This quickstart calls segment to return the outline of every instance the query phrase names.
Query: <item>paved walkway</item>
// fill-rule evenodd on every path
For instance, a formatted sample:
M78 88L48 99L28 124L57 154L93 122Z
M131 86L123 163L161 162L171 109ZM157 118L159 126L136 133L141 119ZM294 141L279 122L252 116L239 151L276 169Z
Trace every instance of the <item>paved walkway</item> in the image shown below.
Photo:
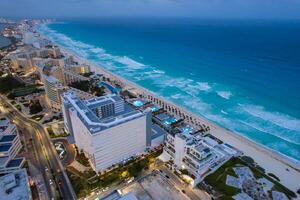
M77 170L83 173L85 171L89 169L90 168L86 167L77 161L75 160L69 165L75 168Z

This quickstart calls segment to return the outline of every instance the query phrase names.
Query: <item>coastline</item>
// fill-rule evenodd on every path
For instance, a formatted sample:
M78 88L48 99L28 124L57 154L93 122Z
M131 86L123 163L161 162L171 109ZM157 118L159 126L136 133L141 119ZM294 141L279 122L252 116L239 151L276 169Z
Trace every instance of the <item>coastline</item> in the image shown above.
M90 65L92 71L97 73L101 73L120 81L125 85L125 88L135 89L139 93L147 93L158 98L171 105L173 105L179 108L190 115L195 117L204 124L205 124L211 128L210 133L216 137L229 144L242 151L245 155L250 156L261 166L266 170L266 173L272 173L279 177L281 183L287 187L295 192L300 188L300 184L296 181L300 180L300 166L299 162L272 150L260 144L258 144L245 137L242 136L232 131L222 127L206 119L202 116L194 114L188 111L184 108L173 103L136 84L107 70L103 67L84 58L78 56L71 51L66 49L60 45L56 44L61 48L62 52L73 56L78 62L83 63ZM43 37L47 38L47 36L40 33Z

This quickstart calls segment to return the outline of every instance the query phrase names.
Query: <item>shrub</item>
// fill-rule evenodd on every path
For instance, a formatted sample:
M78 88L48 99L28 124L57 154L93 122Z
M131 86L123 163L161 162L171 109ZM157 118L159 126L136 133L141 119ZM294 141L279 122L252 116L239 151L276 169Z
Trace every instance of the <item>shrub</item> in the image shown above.
M36 101L31 101L29 107L30 114L35 114L41 112L43 109L38 100Z

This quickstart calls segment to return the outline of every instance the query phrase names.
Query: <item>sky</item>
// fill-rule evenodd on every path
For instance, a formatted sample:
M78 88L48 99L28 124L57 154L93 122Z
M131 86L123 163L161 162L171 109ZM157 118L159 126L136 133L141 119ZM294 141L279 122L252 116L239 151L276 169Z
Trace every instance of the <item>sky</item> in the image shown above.
M242 19L246 18L267 19L300 19L300 0L0 0L0 17L36 18L38 17L42 18L49 17L59 18L68 17L152 17L181 17L204 18L233 18Z

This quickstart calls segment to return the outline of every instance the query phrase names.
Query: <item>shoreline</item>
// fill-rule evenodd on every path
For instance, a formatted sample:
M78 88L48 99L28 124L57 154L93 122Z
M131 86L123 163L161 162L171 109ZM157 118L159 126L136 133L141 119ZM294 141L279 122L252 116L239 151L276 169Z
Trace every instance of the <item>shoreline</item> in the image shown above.
M223 127L207 119L203 116L195 114L189 111L185 108L169 101L164 98L159 96L145 88L134 83L118 75L111 72L104 67L85 58L80 57L75 53L71 51L56 43L53 43L60 47L62 52L68 55L72 55L76 61L90 65L91 71L97 73L101 73L114 79L124 84L126 89L135 89L138 93L143 94L150 94L155 97L160 99L168 104L176 107L188 114L196 118L204 124L211 128L210 133L214 136L223 141L231 145L241 151L246 155L251 157L262 167L266 170L266 173L272 173L276 175L281 180L280 183L295 192L300 188L300 184L296 181L300 179L300 164L297 160L293 160L293 159L262 145L255 142L244 136L238 134L233 131ZM39 32L41 36L45 37L49 40L47 36Z

